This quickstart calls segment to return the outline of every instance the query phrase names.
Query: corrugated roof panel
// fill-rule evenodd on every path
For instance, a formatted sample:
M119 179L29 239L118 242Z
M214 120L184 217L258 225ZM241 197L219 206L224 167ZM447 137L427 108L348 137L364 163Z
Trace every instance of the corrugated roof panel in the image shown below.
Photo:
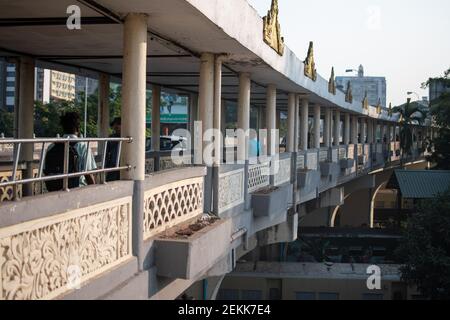
M418 199L435 197L439 193L444 192L450 188L450 171L417 170L396 170L395 175L403 198L414 198Z

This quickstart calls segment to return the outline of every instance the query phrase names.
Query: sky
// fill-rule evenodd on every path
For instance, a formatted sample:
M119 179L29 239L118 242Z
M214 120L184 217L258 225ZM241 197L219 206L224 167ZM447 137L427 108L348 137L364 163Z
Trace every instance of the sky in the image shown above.
M315 0L279 0L279 15L282 35L288 47L302 60L306 56L309 41L314 41L314 52L316 68L322 77L329 78L332 66L334 66L336 76L352 74L345 73L345 69L357 69L361 63L367 76L385 76L387 81L387 103L392 102L393 106L405 103L408 91L416 92L420 97L428 95L428 90L421 90L421 84L431 77L441 76L450 66L450 0L444 0ZM247 0L261 16L265 16L270 8L271 0ZM414 93L411 97L415 100L417 97Z

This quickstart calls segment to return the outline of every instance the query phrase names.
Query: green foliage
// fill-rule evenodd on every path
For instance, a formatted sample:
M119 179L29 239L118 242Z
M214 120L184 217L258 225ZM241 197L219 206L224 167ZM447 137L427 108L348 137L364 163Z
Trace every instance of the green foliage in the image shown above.
M435 148L430 157L427 160L436 164L435 169L450 170L450 93L444 93L438 98L431 102L431 112L435 123L438 127L438 132L437 137L432 140L430 145ZM446 71L443 79L450 82L450 69Z
M10 138L14 136L14 113L8 111L1 108L0 109L0 135L2 132L5 136Z
M420 204L418 212L414 214L409 218L406 230L402 241L396 252L404 265L401 267L402 279L411 285L416 285L421 294L430 299L450 299L450 190L433 199L424 201Z
M400 145L404 155L410 154L413 142L413 131L412 127L414 123L423 124L428 114L428 109L425 107L415 102L411 102L409 98L407 103L403 105L393 108L393 113L400 114L400 124L401 128L400 133Z

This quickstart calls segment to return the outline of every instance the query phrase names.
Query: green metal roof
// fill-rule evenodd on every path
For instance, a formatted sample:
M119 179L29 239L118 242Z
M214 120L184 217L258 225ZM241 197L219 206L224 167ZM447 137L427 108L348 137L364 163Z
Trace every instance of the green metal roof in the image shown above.
M395 170L387 185L387 188L399 189L403 198L416 199L433 198L439 193L444 192L450 188L450 171L432 170Z

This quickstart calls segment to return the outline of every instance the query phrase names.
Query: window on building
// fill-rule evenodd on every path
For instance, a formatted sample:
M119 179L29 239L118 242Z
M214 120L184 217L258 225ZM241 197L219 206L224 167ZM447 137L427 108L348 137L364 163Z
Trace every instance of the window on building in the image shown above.
M339 300L339 293L324 292L320 292L318 295L318 299L321 300Z
M262 291L260 290L242 290L241 293L242 300L262 300Z
M270 288L269 291L269 300L281 300L282 296L281 295L281 290L278 288Z
M316 299L315 294L315 292L295 292L296 300L314 300Z
M383 294L373 293L363 293L362 295L362 299L365 300L383 300Z
M235 289L220 289L218 293L217 299L220 300L239 300L239 291Z

